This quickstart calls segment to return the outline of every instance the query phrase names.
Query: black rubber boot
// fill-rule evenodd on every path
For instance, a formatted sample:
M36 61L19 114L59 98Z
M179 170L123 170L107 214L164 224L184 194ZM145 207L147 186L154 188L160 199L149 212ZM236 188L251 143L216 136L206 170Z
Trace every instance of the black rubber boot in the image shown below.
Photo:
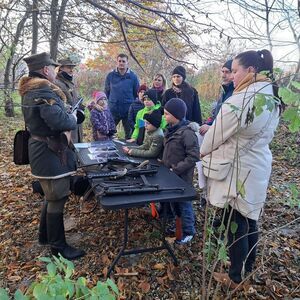
M47 229L48 241L51 247L51 251L53 255L58 256L59 252L65 259L72 260L84 256L85 252L83 250L77 249L71 246L66 243L64 226L63 219L63 213L47 213Z
M40 217L39 231L38 240L39 244L44 245L48 244L47 233L47 217L46 219L47 214L47 210L48 202L46 201L44 201L43 204Z

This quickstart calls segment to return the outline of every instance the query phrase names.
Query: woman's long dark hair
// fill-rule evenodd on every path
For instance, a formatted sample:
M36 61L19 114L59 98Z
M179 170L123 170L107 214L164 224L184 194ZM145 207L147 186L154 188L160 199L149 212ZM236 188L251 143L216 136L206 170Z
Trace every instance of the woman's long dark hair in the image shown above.
M271 79L273 88L273 93L275 97L280 99L280 98L278 94L278 90L279 88L275 80L273 72L273 57L270 51L265 49L257 51L250 50L252 51L246 51L239 54L234 58L239 61L239 65L240 65L246 68L251 67L255 69L256 73L260 73L262 71L266 71L267 73L267 77Z

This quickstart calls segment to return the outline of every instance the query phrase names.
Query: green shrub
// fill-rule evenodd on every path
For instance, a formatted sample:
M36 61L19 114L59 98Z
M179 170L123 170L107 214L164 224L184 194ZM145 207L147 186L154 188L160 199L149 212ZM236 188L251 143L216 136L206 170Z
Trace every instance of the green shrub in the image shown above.
M80 277L76 280L71 278L74 272L74 264L61 256L59 258L55 257L51 258L45 257L40 258L40 260L47 263L47 273L40 276L40 278L31 284L24 295L20 290L15 291L14 298L16 300L24 300L35 299L39 300L62 299L85 299L94 300L98 299L105 300L111 300L116 299L119 293L116 284L110 279L108 279L104 282L97 282L96 286L91 288L87 287L87 282L84 277ZM8 300L9 298L7 291L1 287L0 292L0 300Z

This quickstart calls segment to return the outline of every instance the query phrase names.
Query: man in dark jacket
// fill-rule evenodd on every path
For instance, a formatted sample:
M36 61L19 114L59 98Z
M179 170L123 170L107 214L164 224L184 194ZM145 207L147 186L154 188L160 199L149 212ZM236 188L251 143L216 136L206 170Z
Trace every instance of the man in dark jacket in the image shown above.
M204 135L212 124L221 108L222 104L231 96L232 96L234 90L233 81L233 75L231 67L232 67L232 59L226 61L224 65L222 66L221 73L222 81L221 94L217 102L216 106L213 110L211 116L206 122L206 123L201 126L199 131L201 135Z
M124 54L119 54L117 58L117 68L108 74L106 78L105 85L105 92L108 98L108 102L110 110L117 126L121 119L124 128L125 134L125 138L128 139L130 138L131 130L128 120L128 114L129 108L132 102L136 99L139 86L139 82L137 76L133 71L128 68L128 56Z
M72 114L68 114L64 106L64 102L66 98L62 90L52 83L55 79L55 68L58 64L51 59L48 53L44 52L42 53L30 56L24 59L29 69L29 75L22 78L19 85L19 92L22 98L22 111L26 125L31 135L28 146L30 163L32 175L39 180L45 195L45 201L42 210L40 222L39 237L40 244L49 244L51 248L52 254L56 255L60 254L67 259L74 259L84 255L84 251L71 247L66 243L63 219L63 214L64 206L70 192L70 175L76 171L76 160L74 152L67 147L70 139L70 131L76 128L77 120L76 113Z
M76 65L76 64L71 61L72 60L68 58L57 61L60 65L58 71L55 82L54 83L63 91L66 96L68 105L73 106L76 104L79 99L74 82L73 81L73 72ZM76 129L71 131L72 142L75 143L79 143L83 141L83 131L82 124L78 124Z

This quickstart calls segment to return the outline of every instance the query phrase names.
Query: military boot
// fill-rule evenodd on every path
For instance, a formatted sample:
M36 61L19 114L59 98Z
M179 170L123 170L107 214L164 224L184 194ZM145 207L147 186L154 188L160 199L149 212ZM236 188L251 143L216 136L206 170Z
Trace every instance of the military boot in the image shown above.
M77 249L71 246L66 243L64 226L63 219L63 213L47 213L47 230L48 242L51 247L51 251L53 255L58 256L59 252L65 259L72 260L84 256L85 252L83 250Z

